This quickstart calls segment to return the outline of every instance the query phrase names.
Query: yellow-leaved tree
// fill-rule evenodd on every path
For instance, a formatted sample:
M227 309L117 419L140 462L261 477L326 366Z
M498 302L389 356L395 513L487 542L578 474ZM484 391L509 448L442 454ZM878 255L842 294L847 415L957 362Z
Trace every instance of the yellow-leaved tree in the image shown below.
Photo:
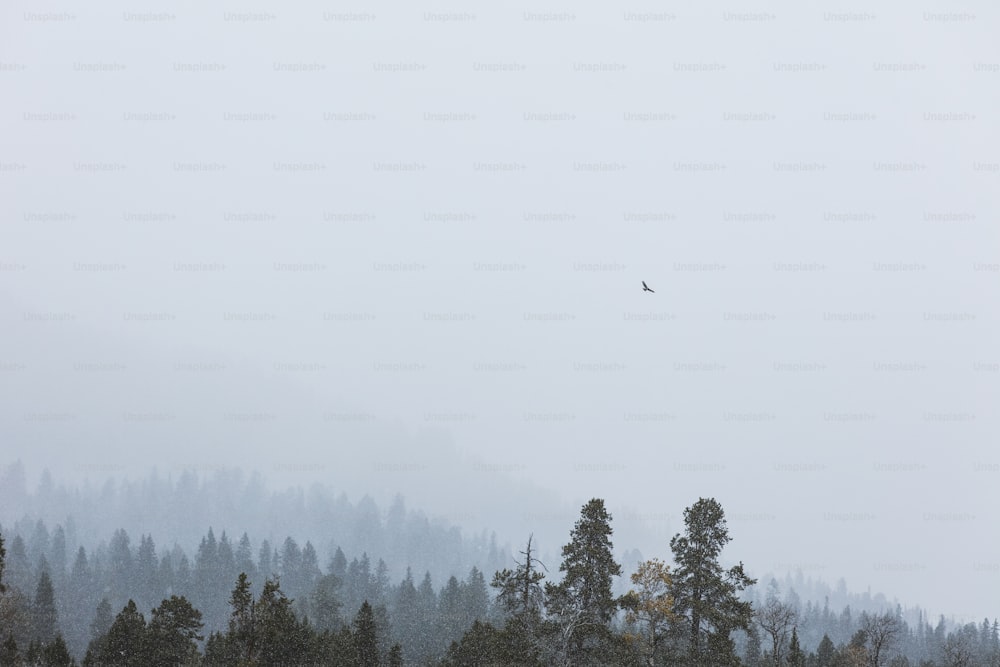
M619 599L622 607L626 610L626 621L629 625L637 627L638 632L626 634L626 639L632 642L636 642L646 664L652 666L659 662L658 658L665 650L669 625L675 618L670 590L672 581L668 565L655 558L639 563L637 571L631 575L631 580L635 587Z

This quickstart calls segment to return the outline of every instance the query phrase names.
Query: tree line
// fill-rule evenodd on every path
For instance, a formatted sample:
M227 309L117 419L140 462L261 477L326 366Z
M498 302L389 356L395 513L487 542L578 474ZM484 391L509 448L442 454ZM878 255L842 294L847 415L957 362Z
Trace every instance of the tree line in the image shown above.
M614 559L612 519L600 498L585 503L563 549L557 575L540 560L531 536L511 566L496 570L489 583L476 567L461 581L453 576L438 590L427 572L418 585L409 570L400 583L390 586L385 561L372 566L367 556L349 561L339 549L322 571L311 543L302 548L287 539L281 550L262 548L256 561L247 556L249 541L244 534L234 550L226 535L217 540L211 531L202 540L195 562L203 564L203 575L190 574L189 595L172 592L157 603L136 603L136 594L116 608L104 594L87 616L91 619L85 650L71 651L63 637L52 577L44 553L39 556L33 597L10 581L5 568L11 559L0 536L0 666L98 665L216 665L225 666L322 664L371 667L421 665L452 667L621 665L627 667L673 665L687 667L1000 667L1000 632L997 621L948 628L942 618L933 628L922 615L916 624L905 619L900 608L853 614L848 606L840 614L799 602L791 589L782 594L777 580L769 582L763 597L752 594L756 583L741 564L722 566L722 553L730 538L723 509L715 499L700 499L684 511L684 530L670 539L671 564L656 558L639 561L623 594L614 592L623 567ZM140 567L121 586L141 593ZM118 559L132 553L122 536L117 535ZM143 536L138 553L154 552L151 537ZM24 544L16 534L11 552L21 558ZM219 596L220 579L239 570Z

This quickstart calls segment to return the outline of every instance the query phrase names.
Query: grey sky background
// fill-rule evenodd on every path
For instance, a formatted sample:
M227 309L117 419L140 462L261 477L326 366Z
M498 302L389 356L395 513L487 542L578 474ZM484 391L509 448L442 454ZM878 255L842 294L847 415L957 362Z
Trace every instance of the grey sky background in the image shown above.
M734 539L726 555L756 571L793 569L972 620L996 616L1000 584L997 319L1000 72L999 11L992 3L816 3L491 6L487 3L267 4L45 4L12 0L0 7L0 457L68 481L231 464L263 471L274 484L322 482L383 500L395 493L474 530L496 528L515 544L533 530L554 549L565 540L581 502L603 496L615 514L616 546L669 558L668 537L682 528L681 511L701 496L715 496L727 510Z

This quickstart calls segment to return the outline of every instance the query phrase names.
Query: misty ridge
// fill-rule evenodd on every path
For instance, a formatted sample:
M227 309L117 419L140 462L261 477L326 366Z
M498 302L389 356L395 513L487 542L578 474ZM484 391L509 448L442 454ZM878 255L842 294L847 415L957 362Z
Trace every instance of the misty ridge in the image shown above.
M72 3L4 0L0 23L0 667L1000 667L1000 197L1000 16L993 0L934 7L892 0L872 8L778 0L743 7L733 3L431 3L257 2Z
M723 509L716 501L703 498L685 511L685 531L670 540L674 560L612 545L614 520L597 498L585 505L562 552L562 564L532 536L515 548L492 532L469 535L443 519L409 509L400 495L384 510L368 495L355 502L320 485L272 491L260 474L225 468L202 476L191 470L164 476L155 471L141 479L68 486L44 471L34 489L29 489L23 464L16 462L0 473L0 535L3 539L0 620L7 636L0 657L9 665L276 664L411 665L643 665L666 664L817 665L995 665L1000 658L1000 632L996 621L962 625L872 593L850 593L843 578L833 587L795 571L751 577L752 566L722 566L739 547L722 548L730 541Z

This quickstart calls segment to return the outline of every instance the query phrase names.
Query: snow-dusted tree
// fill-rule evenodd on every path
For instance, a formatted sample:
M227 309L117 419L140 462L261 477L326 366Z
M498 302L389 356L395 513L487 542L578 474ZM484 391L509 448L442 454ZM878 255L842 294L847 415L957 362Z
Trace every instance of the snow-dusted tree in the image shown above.
M566 574L558 584L547 584L548 610L558 629L560 651L567 664L584 663L597 652L610 636L610 622L618 608L618 601L612 594L612 578L621 575L621 567L614 559L612 551L610 517L602 499L592 499L581 509L581 516L571 532L571 540L562 549L563 561L559 569Z
M860 631L864 633L866 643L869 667L880 667L886 662L887 654L899 637L902 630L900 620L896 615L887 612L880 615L873 615L863 612L860 623Z
M685 664L694 667L709 665L720 667L740 664L730 634L737 629L747 630L753 619L752 604L739 599L738 593L756 582L745 574L741 563L724 571L718 560L722 549L730 540L723 509L715 499L700 499L684 511L685 533L675 535L670 542L677 568L673 572L672 589L675 613L679 616L679 629L685 636L686 651Z
M626 622L639 628L638 634L627 634L626 638L639 644L641 653L646 665L650 667L660 662L668 636L669 625L674 621L673 600L670 594L671 581L669 566L655 558L639 563L637 570L630 578L635 587L623 596L620 601L621 605L626 611Z
M768 586L768 589L764 604L756 612L756 621L771 640L772 649L770 656L770 663L775 667L780 667L784 664L783 657L789 641L789 635L797 619L797 614L794 608L782 602L779 598L779 591L777 581L772 579Z

